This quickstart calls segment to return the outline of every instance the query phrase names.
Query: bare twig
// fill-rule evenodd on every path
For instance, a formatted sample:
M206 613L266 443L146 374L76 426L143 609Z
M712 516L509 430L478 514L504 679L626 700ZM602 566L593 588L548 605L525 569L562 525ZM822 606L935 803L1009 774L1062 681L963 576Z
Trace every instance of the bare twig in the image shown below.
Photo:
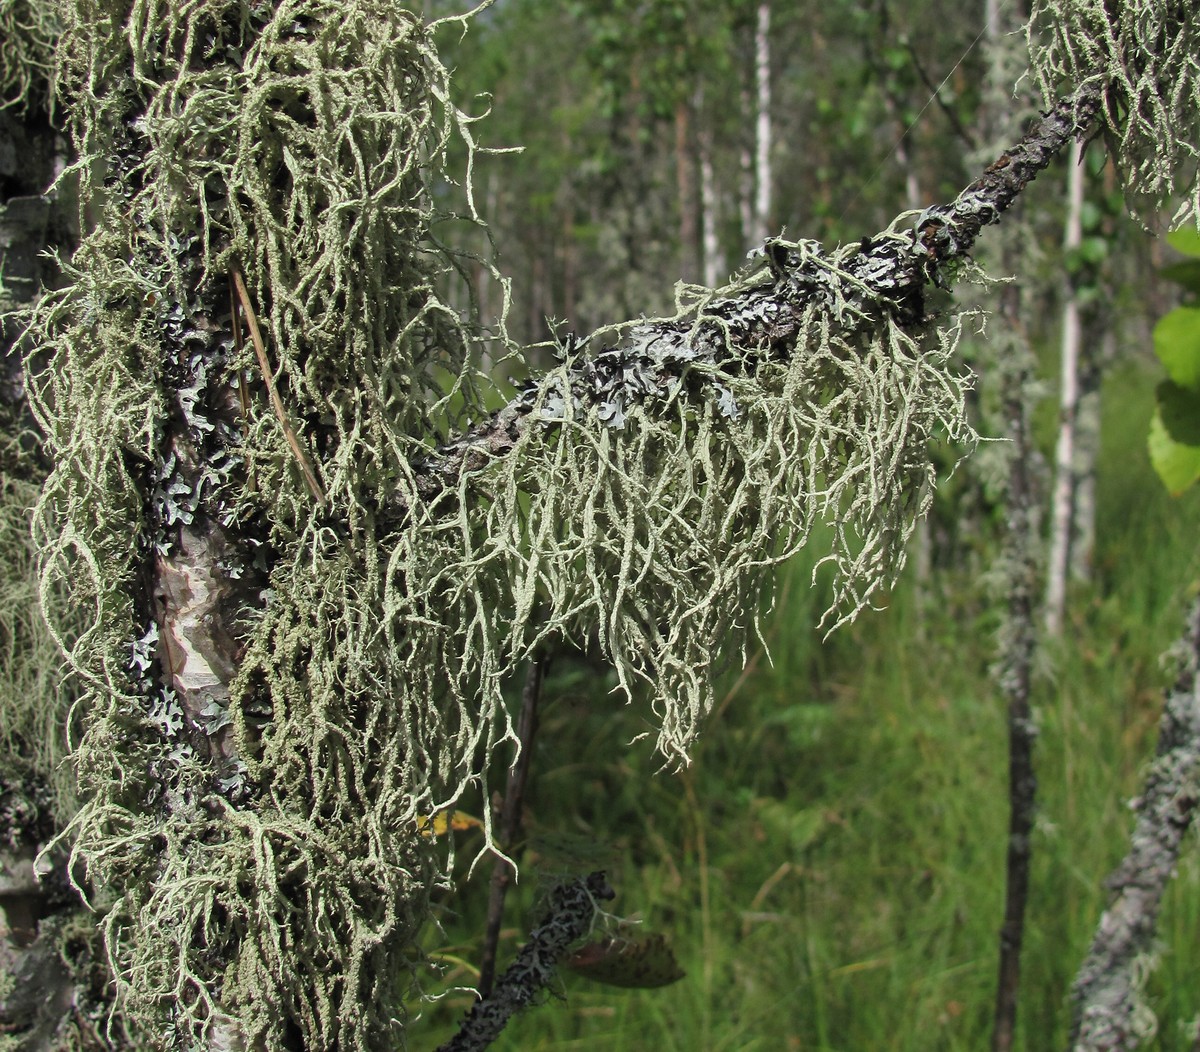
M548 659L543 653L533 657L527 671L517 729L519 753L509 773L501 814L500 829L500 847L504 852L512 853L519 839L524 791L532 758L533 744L538 724L538 707ZM486 998L491 991L495 973L495 965L506 894L514 876L513 863L503 855L497 855L491 876L489 905L478 987L480 998Z
M438 1052L480 1052L493 1042L515 1012L531 1004L537 995L552 982L561 961L573 944L588 934L595 920L600 903L616 896L601 871L558 885L550 894L546 917L532 933L530 939L487 997L475 1003L453 1038L439 1047Z
M1200 796L1200 601L1193 602L1179 649L1183 664L1175 685L1166 699L1155 758L1135 807L1135 824L1128 853L1106 883L1113 894L1108 908L1102 915L1088 953L1078 973L1072 990L1073 1022L1070 1044L1072 1052L1124 1052L1138 1048L1154 1027L1154 1019L1139 990L1151 958L1160 902L1178 861L1181 844L1194 819Z
M952 107L948 105L943 96L942 91L945 81L941 85L935 84L922 62L919 54L911 39L906 39L904 43L915 69L923 83L951 125L955 134L971 150L977 149L977 144L974 137L966 127Z
M231 269L231 276L246 319L262 375L273 407L289 446L298 462L308 487L320 505L325 503L326 495L288 419L281 399L275 386L264 343L239 265L235 263Z

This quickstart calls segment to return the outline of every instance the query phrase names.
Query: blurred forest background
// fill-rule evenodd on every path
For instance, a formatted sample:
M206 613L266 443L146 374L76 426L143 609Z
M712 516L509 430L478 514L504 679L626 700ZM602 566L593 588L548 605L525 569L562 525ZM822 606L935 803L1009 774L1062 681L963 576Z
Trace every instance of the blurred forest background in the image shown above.
M605 672L581 655L557 655L550 669L526 806L521 885L509 901L500 967L535 917L540 885L571 845L607 859L618 911L670 936L687 978L663 989L622 991L567 974L562 999L515 1019L497 1049L981 1049L991 1034L1008 823L1006 703L994 672L1003 622L1004 443L984 443L968 460L946 447L944 478L903 580L885 606L826 638L817 624L831 597L821 572L802 558L784 573L761 646L727 674L721 700L687 771L661 773L642 715L613 703ZM479 146L520 151L475 159L474 194L513 290L508 330L523 345L633 317L671 313L676 281L721 284L768 233L838 243L873 234L900 212L949 199L996 155L982 129L997 126L985 92L997 49L1024 50L1013 4L834 0L818 5L721 0L496 0L463 37L449 24L438 43L456 71L457 105L488 117L475 126ZM1181 296L1158 272L1177 258L1162 238L1129 218L1100 142L1079 167L1063 161L1043 175L1005 226L1021 230L1020 286L1038 373L1027 390L1034 443L1030 467L1039 519L1039 632L1032 676L1039 792L1016 1048L1035 1050L1067 1046L1069 989L1105 903L1104 879L1125 852L1139 777L1151 753L1169 670L1162 661L1200 579L1196 540L1200 494L1171 498L1151 468L1145 442L1162 368L1153 355L1152 326ZM1200 860L1192 848L1172 885L1146 994L1160 1022L1152 1049L1200 1049ZM443 910L427 949L445 965L444 1000L424 1009L429 1034L444 1035L470 1001L486 908L487 866L480 866ZM963 364L977 373L976 427L988 439L1009 435L987 338L977 340ZM464 260L484 321L500 315L504 290L488 269ZM487 253L482 234L467 223L447 225L446 241ZM464 4L428 1L430 16L462 12ZM1076 359L1062 380L1064 346Z

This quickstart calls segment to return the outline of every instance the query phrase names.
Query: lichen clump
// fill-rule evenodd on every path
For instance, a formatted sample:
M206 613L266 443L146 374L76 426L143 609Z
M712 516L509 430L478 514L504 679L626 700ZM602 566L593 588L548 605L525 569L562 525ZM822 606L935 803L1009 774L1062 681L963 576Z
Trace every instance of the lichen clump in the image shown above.
M45 611L81 689L76 767L84 803L67 831L98 906L126 1020L152 1042L356 1049L392 1047L417 959L415 940L448 864L446 845L417 834L417 818L462 793L474 769L474 748L505 733L493 692L472 688L470 708L443 714L445 654L435 644L453 598L437 597L433 617L397 625L392 592L405 586L398 548L428 523L416 513L391 537L377 524L381 494L405 491L409 461L435 446L462 411L478 408L466 366L469 342L459 317L434 291L447 259L429 236L437 215L430 186L462 117L449 105L445 73L421 19L384 0L163 3L80 2L66 7L58 86L70 114L87 233L68 270L70 285L43 298L31 318L28 390L54 464L35 517ZM211 703L198 721L171 699L180 656L165 649L161 582L166 573L228 591L236 667L228 677L233 704ZM280 414L251 345L235 341L228 280L236 267L262 328ZM318 502L288 439L292 428L322 490ZM212 554L203 575L179 570L200 549Z
M827 525L835 591L830 624L851 618L899 574L912 528L931 498L934 475L929 443L936 438L974 439L963 408L967 383L950 364L962 322L953 318L937 331L908 330L849 277L845 264L858 245L826 255L813 243L776 243L795 273L807 273L789 346L775 349L733 305L755 302L751 293L778 280L766 268L754 269L723 290L693 290L674 318L628 325L609 352L619 367L600 371L569 360L540 381L532 408L542 425L528 428L512 454L467 478L474 528L461 531L472 547L430 561L444 567L442 585L489 593L496 578L513 584L488 602L500 658L507 663L558 634L581 639L595 629L628 697L648 695L656 717L658 747L670 764L683 764L712 702L713 683L723 661L742 654L770 600L774 568L808 543L815 528ZM785 310L785 304L764 302L763 310Z
M1200 58L1200 10L1192 0L1133 0L1114 4L1099 0L1035 0L1029 24L1032 64L1044 95L1050 100L1063 82L1078 88L1093 82L1102 84L1104 130L1131 196L1142 199L1139 210L1146 219L1168 202L1178 201L1172 225L1200 221Z
M529 386L508 448L470 455L438 474L466 420L487 417L471 363L479 339L437 291L450 262L436 239L436 193L454 134L474 148L468 119L453 107L429 27L390 0L201 0L189 5L78 0L67 8L59 86L70 107L88 233L71 263L71 285L40 302L30 327L29 390L54 463L36 514L44 607L81 690L76 761L84 803L68 831L96 896L126 1018L161 1044L368 1049L392 1047L432 889L447 876L446 847L418 833L419 819L450 805L513 755L501 687L539 645L597 632L628 696L649 695L667 762L683 763L708 708L720 655L740 652L769 598L770 569L830 525L839 617L852 615L894 577L934 476L927 446L939 432L965 438L964 381L949 365L960 323L931 332L905 324L845 266L858 245L826 255L808 242L776 246L787 266L759 267L717 293L683 293L676 318L625 326L603 390L589 389L588 342L567 348L562 367ZM214 609L234 643L201 710L179 700L184 640L163 593L166 579L229 598ZM252 314L261 324L263 347L235 338ZM230 279L245 276L245 303L231 308ZM788 339L774 337L773 311L790 316Z
M45 96L53 68L55 44L60 28L56 6L51 0L1 0L0 5L0 110L11 107L23 112L32 107L35 101Z

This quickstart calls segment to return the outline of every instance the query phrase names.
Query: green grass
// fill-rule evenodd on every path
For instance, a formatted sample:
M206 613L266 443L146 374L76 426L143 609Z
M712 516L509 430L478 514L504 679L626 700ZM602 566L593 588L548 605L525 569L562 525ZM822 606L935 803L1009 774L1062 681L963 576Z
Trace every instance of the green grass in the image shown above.
M767 623L774 663L756 655L747 674L727 676L720 704L685 773L660 773L649 741L629 742L647 727L645 712L606 696L603 672L563 664L551 677L527 805L531 829L580 835L606 847L617 912L669 933L688 977L666 989L625 992L566 975L558 998L513 1020L496 1050L570 1049L729 1052L733 1050L977 1050L988 1046L1003 899L1007 800L1004 706L989 675L997 618L983 582L951 571L898 587L887 611L866 614L822 644L815 628L824 588L811 586L809 567L800 560L785 573L778 608ZM1200 573L1196 549L1200 494L1172 502L1153 479L1143 447L1154 375L1133 365L1111 378L1105 423L1095 584L1074 594L1065 639L1040 653L1037 683L1039 810L1026 932L1017 1048L1034 1052L1067 1046L1069 987L1104 904L1103 880L1123 854L1132 816L1127 805L1152 750L1166 675L1158 658L1180 630L1184 604ZM1190 1050L1189 1025L1200 1013L1200 862L1192 849L1170 891L1161 922L1162 961L1146 987L1161 1024L1151 1049ZM431 949L463 962L477 962L488 866L445 906L442 932L431 934ZM510 956L536 913L538 859L533 856L511 901L502 956ZM433 1048L448 1036L470 996L450 993L414 1028L410 1048ZM465 963L447 972L444 989L474 981Z

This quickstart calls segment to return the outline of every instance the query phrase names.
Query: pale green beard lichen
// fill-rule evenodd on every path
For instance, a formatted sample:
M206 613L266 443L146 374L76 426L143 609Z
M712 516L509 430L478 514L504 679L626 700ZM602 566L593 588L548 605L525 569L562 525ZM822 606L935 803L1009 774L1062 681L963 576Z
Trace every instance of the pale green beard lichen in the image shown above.
M35 98L43 95L52 70L55 44L60 29L54 0L0 0L0 109L10 106L22 110L32 105Z
M104 910L102 922L126 1018L150 1040L200 1046L238 1033L250 1044L352 1049L392 1047L432 889L444 878L447 848L416 834L416 818L461 793L475 767L474 747L505 727L494 692L471 687L469 709L442 711L445 687L438 627L395 624L387 597L405 582L386 571L400 545L429 524L415 516L400 538L380 538L375 522L381 494L405 491L409 461L435 444L474 397L466 370L467 337L457 316L433 291L446 261L428 237L436 216L428 187L458 120L426 28L389 0L162 3L79 2L67 9L59 88L70 105L86 219L92 224L70 266L71 286L44 299L33 316L29 392L55 462L36 519L46 611L82 689L77 764L84 803L68 832ZM146 690L155 655L145 582L174 551L173 531L202 514L219 517L221 530L256 529L272 561L268 592L230 623L244 635L233 706L190 731L162 689ZM326 496L318 511L249 348L232 359L226 279L236 259L264 328L276 387ZM242 428L187 486L162 436L185 426L202 438L221 426L221 391L236 391L240 374L250 393ZM211 770L188 743L230 721L236 726L241 771ZM232 580L255 567L216 567Z
M24 833L36 844L37 830L69 821L76 803L73 773L64 761L67 754L67 719L71 695L61 676L62 656L40 614L37 563L30 533L31 517L41 486L30 479L42 474L35 455L37 436L20 433L21 418L5 404L0 404L0 846Z
M1044 95L1050 100L1064 82L1076 87L1095 81L1104 85L1102 113L1107 137L1130 193L1145 199L1139 208L1144 218L1166 203L1181 199L1171 225L1200 221L1200 182L1197 177L1200 158L1200 8L1191 0L1132 0L1115 4L1100 0L1035 0L1028 29L1034 70Z
M542 381L532 411L545 421L528 429L512 454L464 479L460 535L447 540L468 548L423 561L440 575L422 590L454 589L484 596L474 617L496 641L501 672L550 636L584 637L594 627L627 696L648 693L657 718L659 748L671 764L683 763L712 700L712 684L723 659L740 653L763 611L774 567L806 544L815 525L831 525L835 574L834 622L852 617L898 575L912 528L930 498L934 476L928 445L935 435L972 440L964 409L965 382L948 365L961 328L958 319L936 332L914 334L895 323L883 303L865 302L841 265L857 245L823 257L814 243L780 243L798 268L812 267L823 290L804 302L797 341L785 360L762 346L739 346L736 325L720 321L710 308L773 280L761 270L714 294L703 290L672 319L629 324L617 344L625 351L623 376L597 406L566 408L581 385L570 360ZM513 582L496 594L494 580Z
M531 390L519 434L504 452L472 458L431 488L429 467L465 417L484 418L469 359L474 337L436 292L447 261L429 233L438 218L430 189L452 134L471 140L425 26L390 0L198 0L191 4L78 0L68 10L61 85L72 111L86 214L95 222L72 262L70 287L43 300L34 316L29 390L55 461L36 518L46 610L83 690L78 768L85 801L69 832L106 909L103 927L127 1016L161 1043L211 1044L231 1027L251 1044L363 1050L390 1047L432 886L446 878L445 850L416 833L417 818L449 805L512 755L500 686L542 642L596 630L628 693L649 694L666 760L683 763L710 703L717 661L743 647L763 609L772 567L806 543L816 523L832 524L838 617L851 616L893 579L934 477L927 446L938 432L965 439L964 382L949 366L960 322L931 333L908 328L844 266L859 245L823 256L812 243L776 243L806 286L764 268L681 305L676 319L623 327L633 372L614 380L605 402L575 401L576 355ZM145 578L163 576L185 525L207 518L212 534L245 532L270 562L267 586L230 621L240 644L227 700L182 736L180 707L149 681L156 660ZM284 412L268 400L253 350L233 347L226 281L232 267L244 272ZM244 381L248 390L234 432L186 479L165 436L231 430L226 404ZM796 318L790 343L776 347L717 307L750 295ZM189 744L229 726L235 763L208 764ZM232 581L261 571L236 559L215 569ZM309 460L321 502L300 466Z

